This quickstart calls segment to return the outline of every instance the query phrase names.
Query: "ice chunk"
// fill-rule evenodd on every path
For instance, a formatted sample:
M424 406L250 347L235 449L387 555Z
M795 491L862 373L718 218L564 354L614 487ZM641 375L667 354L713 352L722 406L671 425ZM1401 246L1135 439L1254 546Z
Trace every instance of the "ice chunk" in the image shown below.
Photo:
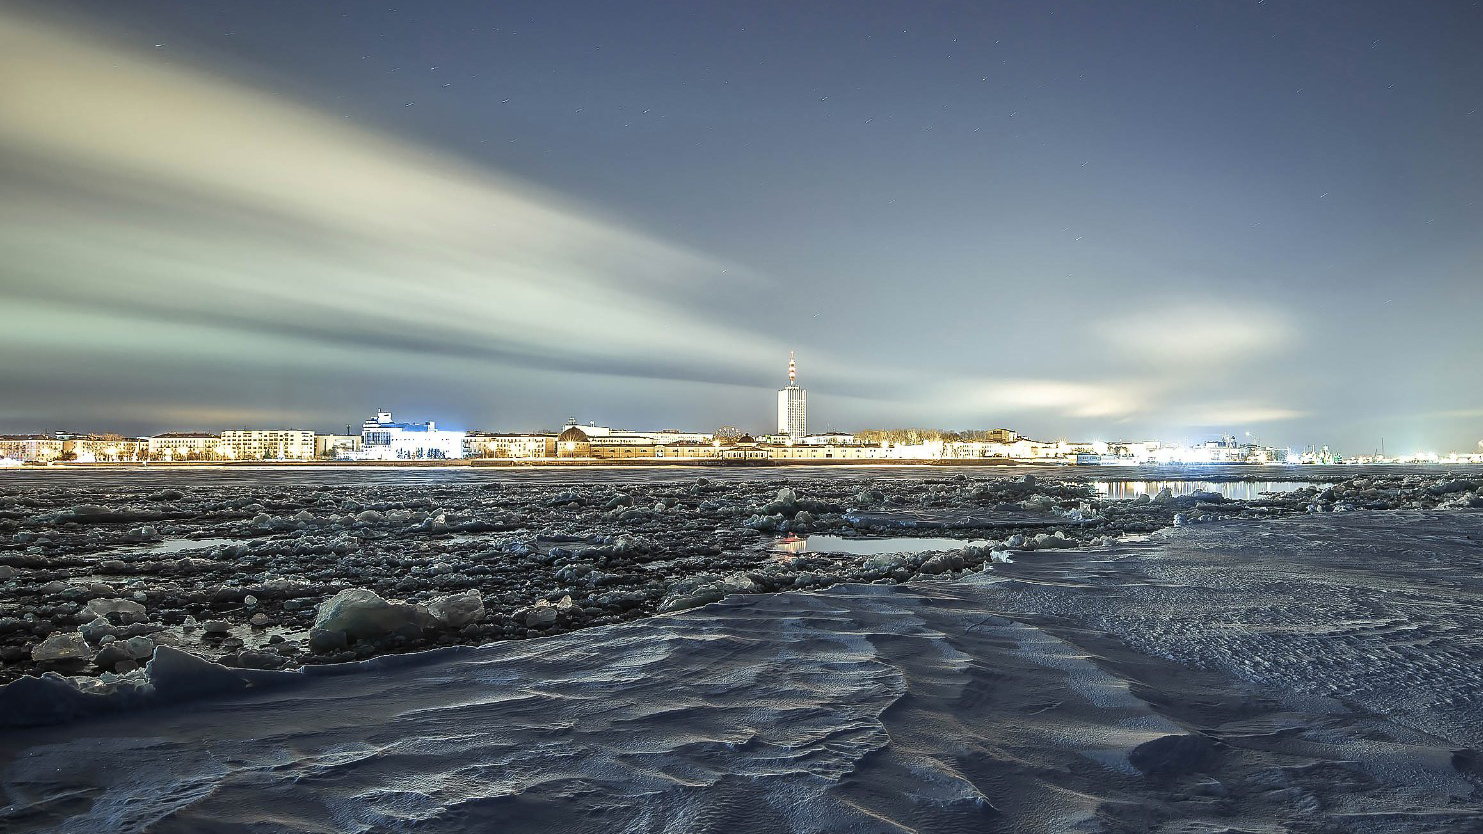
M108 622L105 618L98 617L80 627L79 631L88 642L100 645L118 634L119 629Z
M524 610L524 621L526 625L532 627L554 624L558 616L558 610L547 600L541 599L533 606Z
M163 702L238 691L250 687L263 674L232 669L167 646L158 646L145 668L155 698Z
M464 626L478 621L484 617L485 611L481 595L476 591L470 590L465 592L436 598L427 602L427 611L441 625L452 628Z
M76 632L52 634L32 649L31 656L35 662L65 662L91 659L94 653L82 634Z
M1051 535L1042 533L1035 536L1034 541L1037 549L1072 548L1077 547L1077 542L1068 539L1063 535Z
M123 647L131 659L139 660L150 657L154 653L155 645L150 638L142 636L135 636L123 641Z
M371 590L358 588L344 589L319 606L315 622L315 628L343 631L350 637L357 639L375 639L396 634L417 635L421 630L415 608L410 605L389 602Z
M667 597L658 609L662 613L684 610L717 601L729 594L758 592L762 590L750 576L744 573L738 572L719 579L713 575L696 577L678 582L670 588Z
M107 618L111 615L118 615L122 620L142 619L146 616L147 608L142 604L133 600L121 599L95 599L90 601L85 605L80 613L90 620L102 617Z
M344 632L314 628L309 631L308 644L310 650L317 653L328 653L347 649L347 639Z

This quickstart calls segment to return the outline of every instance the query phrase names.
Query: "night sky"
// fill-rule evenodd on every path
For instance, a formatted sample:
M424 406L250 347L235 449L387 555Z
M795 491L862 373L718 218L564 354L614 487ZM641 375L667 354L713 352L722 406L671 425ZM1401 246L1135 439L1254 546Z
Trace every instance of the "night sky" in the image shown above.
M1469 2L610 2L95 2L0 2L0 432L343 427L379 408L457 428L520 430L558 427L567 417L635 428L771 430L789 350L796 350L813 430L919 425L952 428L1008 426L1040 439L1198 441L1227 432L1277 445L1329 444L1345 451L1472 450L1483 432L1483 7Z

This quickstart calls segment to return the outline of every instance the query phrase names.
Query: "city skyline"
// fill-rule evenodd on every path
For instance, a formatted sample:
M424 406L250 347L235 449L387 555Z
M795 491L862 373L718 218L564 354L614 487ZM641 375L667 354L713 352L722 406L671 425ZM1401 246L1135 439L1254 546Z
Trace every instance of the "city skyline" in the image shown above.
M377 408L356 433L354 424L345 424L343 434L322 427L242 425L212 433L207 426L176 427L131 435L109 429L90 431L7 432L0 425L0 445L9 448L19 441L85 441L95 446L110 440L159 442L209 450L221 458L273 458L274 454L244 454L243 449L278 449L276 457L283 458L285 448L298 448L289 458L303 458L302 449L311 449L311 457L334 457L327 452L340 438L366 436L367 431L384 435L386 425L414 432L417 438L438 438L432 445L442 450L439 456L460 457L447 451L478 437L528 438L565 436L575 429L598 432L599 438L611 434L677 439L684 445L734 439L722 437L736 428L728 424L714 429L665 425L620 426L570 417L560 424L563 429L529 427L500 430L490 425L438 427L439 419L399 423L386 408ZM833 443L849 445L887 445L883 438L892 435L957 438L948 442L1011 443L1016 439L1058 448L1057 455L1073 455L1081 447L1140 447L1178 449L1248 449L1329 457L1406 460L1466 457L1473 460L1483 453L1483 440L1473 449L1386 449L1383 437L1374 449L1344 449L1317 442L1298 444L1273 443L1247 432L1243 437L1224 435L1192 438L1140 437L1129 435L1094 435L1080 438L1028 439L1040 435L1032 430L1024 433L1006 427L858 426L847 432L832 427L820 432L808 431L806 391L798 384L795 354L790 352L787 385L777 391L777 432L753 431L757 438L783 445ZM42 450L32 447L30 461ZM902 439L890 444L922 442ZM428 440L418 439L417 446L427 445ZM376 443L389 444L385 436ZM864 434L878 437L866 441Z
M1187 435L1179 438L1095 433L1080 438L1039 434L1033 431L1022 435L1001 425L950 426L936 425L860 425L844 431L832 424L821 432L809 432L807 392L798 382L796 351L789 351L786 385L776 391L776 432L756 431L752 434L787 439L788 445L808 437L865 432L917 432L959 434L1008 432L1023 437L1034 436L1053 437L1055 443L1138 444L1150 442L1178 448L1192 448L1213 443L1238 444L1274 449L1283 449L1295 454L1301 451L1328 454L1332 446L1319 440L1300 443L1273 443L1248 431L1241 438L1233 434ZM248 441L233 441L227 436L269 433L307 434L310 447L314 446L314 436L337 437L333 428L277 425L272 427L243 423L237 428L222 428L219 435L211 434L208 426L158 428L154 431L129 433L108 428L101 431L79 431L60 429L13 432L0 425L0 441L27 438L179 438L184 440L204 438L228 438L228 447ZM583 421L571 415L561 424L565 429L597 427L607 430L712 435L733 427L728 423L708 432L702 427L653 423L608 429L619 424L607 420L601 427L596 419ZM445 426L448 442L457 442L451 435L492 433L531 436L561 434L562 428L504 427L505 432L486 424ZM1473 448L1398 449L1393 447L1388 451L1403 458L1477 454ZM1372 455L1383 458L1387 451L1383 436L1372 449L1331 449L1334 453L1352 457ZM363 422L363 430L378 422L392 424L392 411L377 406L373 417ZM444 421L436 419L412 424L428 431ZM344 435L355 435L353 423L344 425ZM1483 439L1475 447L1483 451Z
M1368 464L1408 463L1462 465L1483 463L1483 441L1477 451L1351 452L1313 444L1301 449L1264 444L1251 437L1222 436L1193 444L1155 440L1078 441L1037 439L1006 427L950 432L917 428L807 433L804 416L789 406L797 378L790 372L790 385L779 391L778 433L750 436L731 426L699 432L670 428L637 430L567 420L562 431L508 432L440 428L434 420L399 420L382 408L362 422L359 434L347 425L343 434L284 428L165 432L131 439L115 433L55 432L47 435L0 435L0 467L11 468L28 464L267 463L419 461L468 464L474 460L510 463L759 464L986 462L996 465L1055 464L1082 466Z
M336 425L368 406L437 417L452 426L537 426L576 413L616 425L767 426L775 357L793 345L807 354L816 428L1021 426L1043 437L1157 437L1190 441L1229 434L1349 449L1473 449L1483 432L1479 185L1483 184L1479 18L1454 6L1199 4L1142 15L1102 4L990 4L923 15L904 3L716 8L446 4L424 9L149 2L121 6L20 0L0 9L0 66L12 83L0 92L5 264L0 266L0 427L16 431L98 427L136 435L169 427Z

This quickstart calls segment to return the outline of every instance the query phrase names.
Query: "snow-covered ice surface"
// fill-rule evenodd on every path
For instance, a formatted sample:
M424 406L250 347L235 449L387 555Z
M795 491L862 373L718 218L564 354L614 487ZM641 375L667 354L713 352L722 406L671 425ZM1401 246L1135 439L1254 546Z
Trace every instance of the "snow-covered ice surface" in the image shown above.
M1038 551L963 579L739 596L686 612L525 641L445 649L298 672L248 673L259 685L227 695L0 735L1 830L10 831L615 832L801 831L1462 832L1483 830L1483 571L1483 512L1437 511L1326 514L1272 521L1230 521L1172 530L1147 543L1089 551Z
M1224 523L1157 534L1167 542L1148 556L1079 567L1068 558L1051 582L1041 582L1032 571L1002 586L1012 603L997 610L1033 614L1048 623L1058 616L1116 634L1129 646L1146 653L1291 691L1340 698L1467 746L1483 748L1483 513L1434 511L1331 514L1268 523ZM1082 583L1069 593L1063 581L1073 577Z

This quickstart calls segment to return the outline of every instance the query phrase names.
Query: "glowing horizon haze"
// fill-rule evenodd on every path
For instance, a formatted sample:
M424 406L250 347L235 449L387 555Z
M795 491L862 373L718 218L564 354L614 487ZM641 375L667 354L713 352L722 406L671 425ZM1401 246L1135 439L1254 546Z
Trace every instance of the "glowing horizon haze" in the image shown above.
M1162 7L1089 3L926 5L916 3L572 4L451 2L394 10L349 2L0 2L0 378L0 433L70 430L136 433L241 427L339 430L381 408L453 428L535 430L576 419L629 427L766 431L794 349L813 430L1009 427L1041 439L1197 441L1229 433L1283 446L1323 444L1345 451L1471 450L1483 435L1483 173L1483 18L1460 5L1208 3Z

